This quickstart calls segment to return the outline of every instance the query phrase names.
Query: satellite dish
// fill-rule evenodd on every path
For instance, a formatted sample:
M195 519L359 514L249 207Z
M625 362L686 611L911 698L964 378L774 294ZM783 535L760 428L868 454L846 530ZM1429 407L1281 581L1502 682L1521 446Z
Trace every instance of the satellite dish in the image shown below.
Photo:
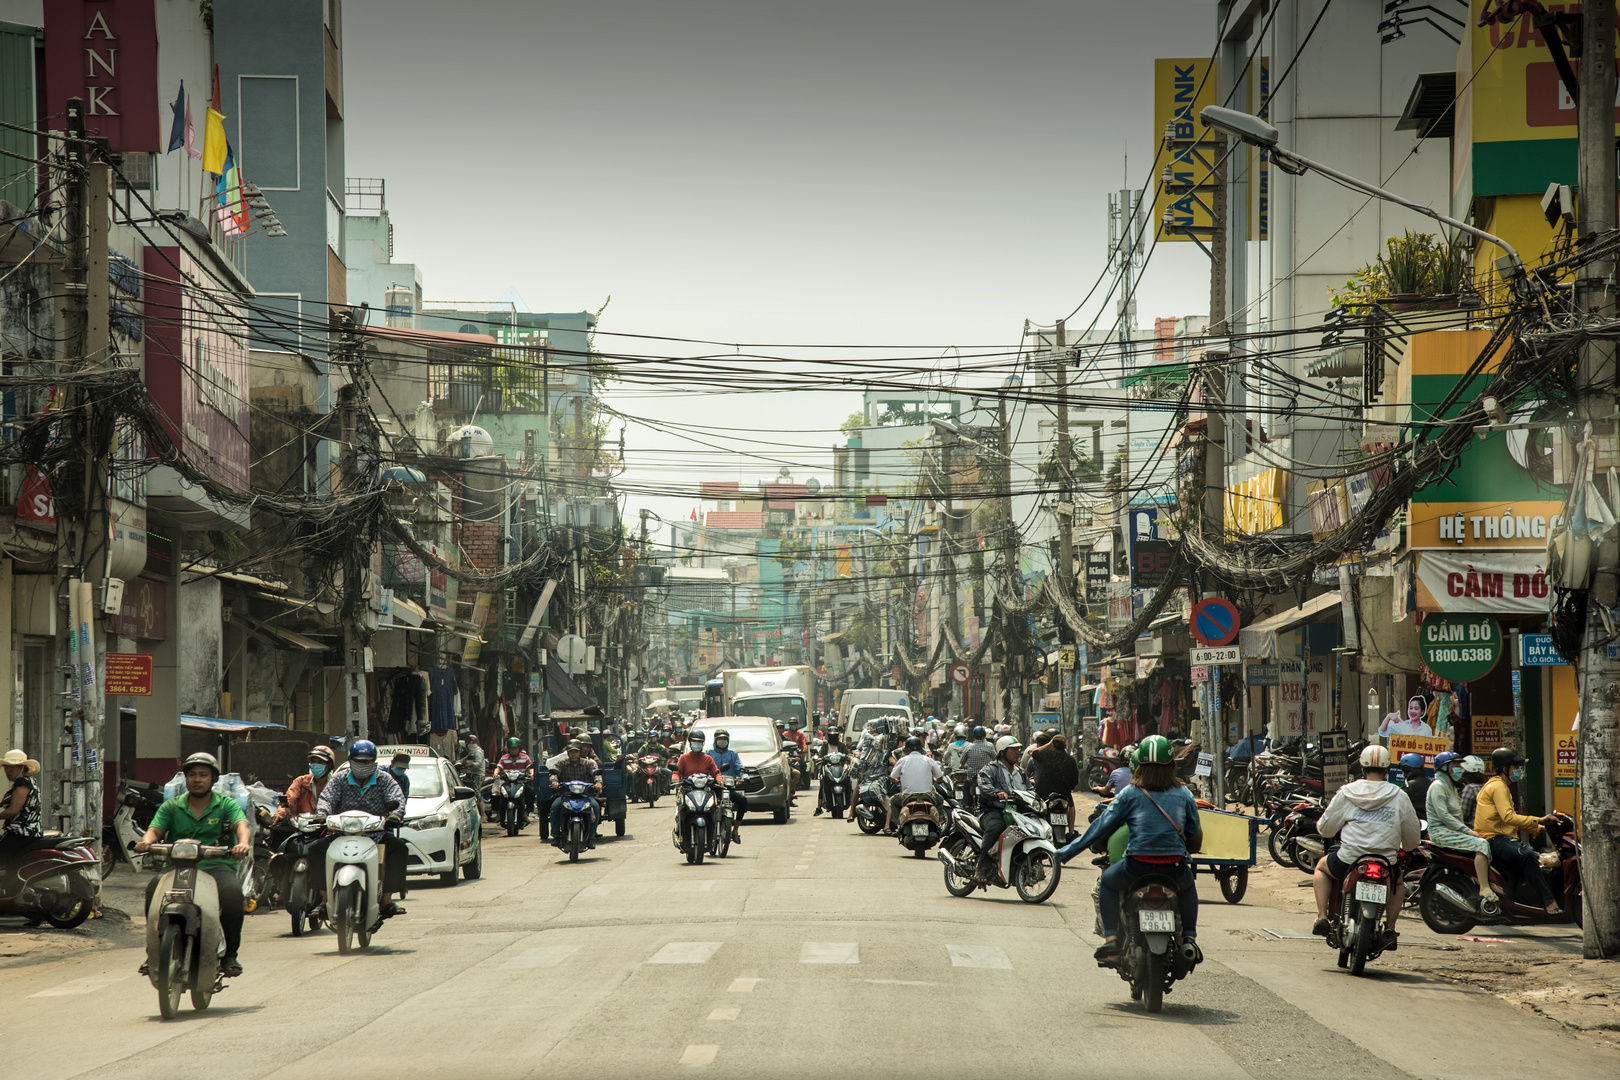
M588 667L588 646L584 639L576 635L570 634L562 637L557 644L557 660L565 672L571 676L583 673Z
M813 477L806 480L805 486L807 493L812 496L818 494L821 489L821 485L819 481Z

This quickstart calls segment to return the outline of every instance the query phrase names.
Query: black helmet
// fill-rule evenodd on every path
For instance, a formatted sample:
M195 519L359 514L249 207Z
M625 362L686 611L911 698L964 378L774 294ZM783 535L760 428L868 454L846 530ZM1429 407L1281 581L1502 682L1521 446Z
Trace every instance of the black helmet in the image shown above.
M971 735L972 740L979 741L984 739L986 733L983 725L976 725L972 728Z
M906 739L904 746L907 752L920 752L922 749L922 740L918 737L914 735Z
M1498 774L1504 774L1515 765L1523 764L1525 760L1522 754L1510 747L1499 747L1491 753L1492 770Z
M699 729L694 729L687 733L688 741L703 744L706 738L705 733Z

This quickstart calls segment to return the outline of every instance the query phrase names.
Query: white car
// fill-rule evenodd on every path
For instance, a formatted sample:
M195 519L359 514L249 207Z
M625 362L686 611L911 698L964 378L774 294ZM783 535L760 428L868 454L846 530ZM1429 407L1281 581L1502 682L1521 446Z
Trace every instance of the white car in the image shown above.
M411 850L406 873L414 875L439 874L444 885L455 884L458 866L466 879L475 880L481 876L482 858L480 817L475 797L462 787L465 797L457 797L458 778L450 763L426 745L404 745L378 746L378 761L385 767L395 753L404 752L412 755L407 774L410 786L406 802L404 826L398 832Z

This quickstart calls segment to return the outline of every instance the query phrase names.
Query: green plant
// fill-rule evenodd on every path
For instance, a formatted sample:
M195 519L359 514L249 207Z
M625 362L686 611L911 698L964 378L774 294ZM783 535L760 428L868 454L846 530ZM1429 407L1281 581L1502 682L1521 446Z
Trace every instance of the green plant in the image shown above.
M1331 293L1334 304L1357 313L1382 300L1399 295L1428 297L1454 294L1460 291L1467 272L1468 247L1459 240L1445 240L1428 233L1407 232L1387 239L1384 253L1349 277L1344 288Z
M866 425L865 413L861 411L857 411L850 414L840 425L840 431L846 436L854 433Z

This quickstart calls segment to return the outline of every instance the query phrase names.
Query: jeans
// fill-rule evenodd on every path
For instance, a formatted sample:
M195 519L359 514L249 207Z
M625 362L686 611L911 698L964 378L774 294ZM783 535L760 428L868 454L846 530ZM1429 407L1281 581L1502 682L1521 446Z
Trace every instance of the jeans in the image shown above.
M979 817L982 835L982 852L985 862L989 863L994 861L997 842L1005 827L1005 815L1002 807L999 803L992 808L980 808Z
M550 829L553 840L560 843L562 838L561 833L561 822L565 798L557 797L551 801L550 812ZM587 796L591 809L591 814L585 830L585 840L588 844L594 842L597 822L600 817L600 804L595 798Z
M1509 877L1517 876L1533 883L1543 907L1552 905L1555 901L1539 863L1539 859L1534 848L1518 839L1499 835L1488 838L1492 861Z
M373 837L382 849L382 892L387 893L399 893L406 889L406 869L409 857L409 847L405 841L392 833L385 833L381 838ZM312 844L308 855L312 868L317 868L321 889L324 893L327 879L326 852L337 835L331 835L320 838Z
M1185 861L1171 865L1146 863L1128 857L1109 866L1100 877L1098 897L1099 912L1105 937L1116 936L1119 911L1119 893L1128 889L1135 880L1148 875L1165 875L1175 884L1183 928L1184 937L1196 937L1198 901L1192 867Z
M201 871L214 878L217 888L220 924L227 957L236 957L240 947L242 930L245 918L244 901L236 869L213 868ZM152 899L163 875L159 874L151 878L146 886L144 912L150 912Z

